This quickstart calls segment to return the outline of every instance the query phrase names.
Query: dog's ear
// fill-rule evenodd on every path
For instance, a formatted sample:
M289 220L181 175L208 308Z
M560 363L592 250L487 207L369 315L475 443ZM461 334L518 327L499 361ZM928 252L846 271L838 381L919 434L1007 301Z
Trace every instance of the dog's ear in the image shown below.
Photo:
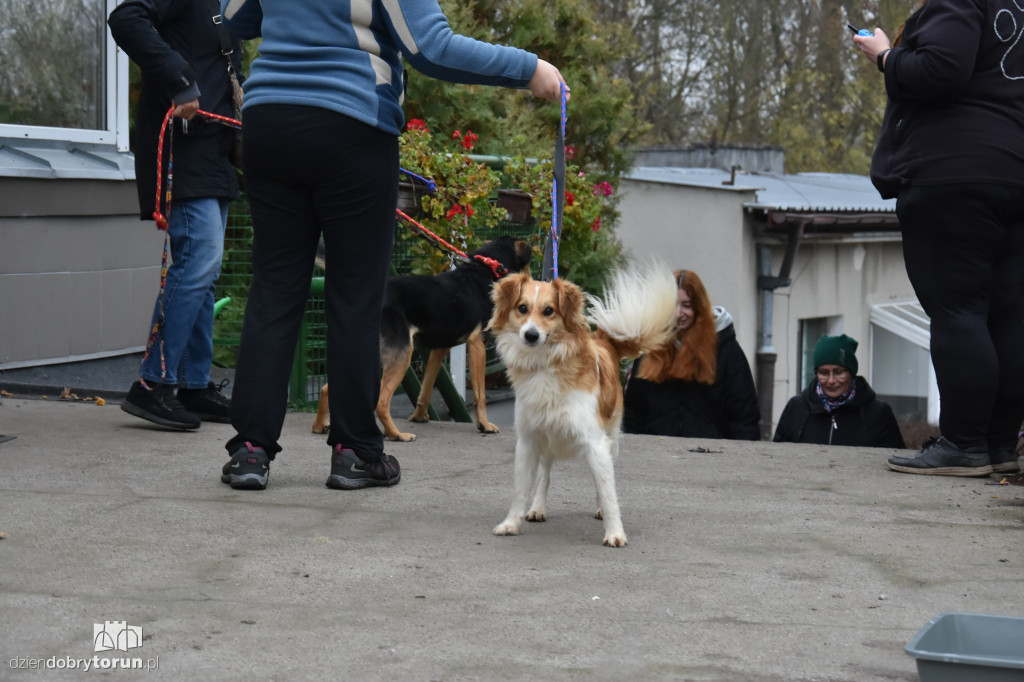
M581 289L577 285L557 277L552 282L557 294L558 305L567 331L575 333L588 328L583 312L584 297Z
M523 272L512 274L494 283L491 290L491 298L494 305L494 311L490 320L487 325L488 330L499 330L505 325L512 310L519 299L523 287L531 278L528 272Z

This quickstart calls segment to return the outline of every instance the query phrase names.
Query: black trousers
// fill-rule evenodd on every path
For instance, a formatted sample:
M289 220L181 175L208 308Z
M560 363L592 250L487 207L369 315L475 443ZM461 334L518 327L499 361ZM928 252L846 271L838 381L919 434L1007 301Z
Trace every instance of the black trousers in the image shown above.
M1014 447L1024 414L1024 195L1024 189L990 184L910 186L901 190L896 211L901 224L906 269L918 298L931 320L931 355L940 395L940 428L943 435L961 447Z
M289 105L263 105L246 108L243 130L243 170L253 218L253 278L246 309L232 395L232 423L238 434L226 444L230 453L246 441L264 448L272 459L281 449L279 441L287 406L290 373L313 268L314 255L322 233L326 248L325 298L327 330L327 374L330 387L330 445L341 443L365 460L380 459L384 443L374 415L380 384L379 332L383 292L389 271L394 232L398 174L398 138L341 114L320 108Z

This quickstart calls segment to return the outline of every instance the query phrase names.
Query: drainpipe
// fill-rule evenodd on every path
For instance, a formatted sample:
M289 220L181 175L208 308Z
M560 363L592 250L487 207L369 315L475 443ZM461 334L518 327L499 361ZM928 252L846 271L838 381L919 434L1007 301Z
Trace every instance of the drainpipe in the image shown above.
M774 289L791 286L790 274L795 256L804 232L805 220L792 226L788 235L786 252L778 276L772 276L771 271L772 262L770 245L762 244L758 246L758 286L760 293L759 343L756 355L758 400L761 417L760 428L762 440L770 440L772 436L772 419L775 369L777 354L772 344L773 312Z

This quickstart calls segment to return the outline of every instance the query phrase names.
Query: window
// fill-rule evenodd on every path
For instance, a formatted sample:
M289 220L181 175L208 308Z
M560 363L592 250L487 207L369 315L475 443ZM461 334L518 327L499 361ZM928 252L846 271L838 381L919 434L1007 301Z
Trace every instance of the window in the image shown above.
M4 63L0 73L0 136L14 138L55 139L76 142L114 142L117 129L127 129L127 103L115 105L118 75L127 76L127 59L117 52L106 26L106 17L116 5L115 0L3 0L0 4L0 50Z
M930 322L917 300L872 304L870 311L872 343L872 372L871 383L879 398L890 404L899 418L909 421L926 421L932 425L938 422L939 410L938 391L928 349L930 342Z
M797 379L800 392L809 385L814 376L815 369L813 359L815 346L820 338L825 335L836 335L842 333L842 317L806 318L800 321L799 375Z

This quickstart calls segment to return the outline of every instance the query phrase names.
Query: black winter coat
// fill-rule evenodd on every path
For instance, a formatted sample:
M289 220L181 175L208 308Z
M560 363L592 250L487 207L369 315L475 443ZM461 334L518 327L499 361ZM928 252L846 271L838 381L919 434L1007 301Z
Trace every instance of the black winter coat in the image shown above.
M902 449L906 447L893 411L887 403L877 399L876 394L863 377L858 376L854 379L856 392L853 400L829 414L816 393L817 380L813 379L800 395L791 398L782 412L773 440L777 442L791 442L854 446L897 448Z
M624 403L623 431L630 433L683 437L720 438L742 440L760 440L760 414L755 386L747 359L736 339L734 327L730 325L718 333L718 346L715 383L710 385L694 381L670 380L658 383L638 378L635 374L641 360L636 361L625 388Z
M141 219L152 219L155 208L157 145L162 122L173 100L179 104L189 101L198 94L200 110L233 118L232 89L210 3L206 0L127 0L113 10L107 22L118 46L141 68L142 82L136 111L133 149ZM238 195L237 176L229 158L236 131L228 126L196 116L190 121L174 118L172 200L210 197L233 199ZM232 35L234 67L241 80L241 42ZM169 130L164 148L164 193L167 186L166 167L169 157Z

